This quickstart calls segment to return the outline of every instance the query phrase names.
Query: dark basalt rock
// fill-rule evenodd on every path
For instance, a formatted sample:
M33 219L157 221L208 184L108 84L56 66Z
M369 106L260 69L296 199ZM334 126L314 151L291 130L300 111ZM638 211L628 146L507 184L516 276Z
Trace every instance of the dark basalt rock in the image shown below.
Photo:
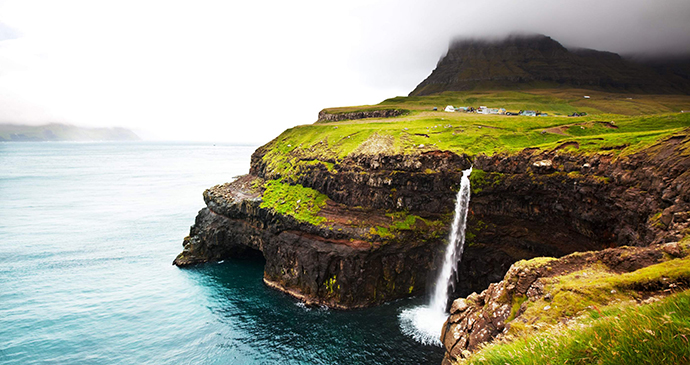
M616 158L608 153L590 155L528 149L514 155L466 156L444 151L435 151L413 155L353 155L333 161L335 173L319 164L304 166L293 182L317 190L344 207L360 206L380 215L387 210L402 210L431 219L449 220L462 170L474 164L466 249L454 292L457 297L480 291L501 279L513 262L539 256L559 257L578 251L596 250L623 245L637 246L678 241L690 226L690 156L685 152L690 146L690 131L685 131L629 156ZM442 254L445 234L435 238L416 236L410 232L399 232L393 240L385 240L367 235L368 228L313 226L260 207L260 194L246 192L247 181L254 178L279 179L283 177L271 171L263 158L268 150L264 145L252 155L250 175L231 184L213 188L204 193L207 209L202 210L184 243L185 249L174 262L180 266L245 254L247 249L261 251L266 259L265 282L309 302L345 308L366 306L409 295L423 293L428 280L435 277L435 259Z
M392 299L422 293L425 287L427 275L432 269L432 263L439 245L419 242L403 234L398 240L383 243L374 241L360 230L347 228L338 230L311 225L260 207L261 199L243 190L244 185L254 177L249 175L233 183L216 186L203 192L207 207L200 211L188 237L183 242L184 250L172 263L178 266L186 266L209 261L217 261L230 257L242 257L260 252L265 259L264 282L270 286L294 296L311 305L326 305L333 308L348 309L376 305Z
M372 118L388 118L400 116L408 113L409 111L401 109L383 109L381 110L374 110L343 113L329 113L325 110L321 110L319 113L317 122L335 122L347 120L352 120Z

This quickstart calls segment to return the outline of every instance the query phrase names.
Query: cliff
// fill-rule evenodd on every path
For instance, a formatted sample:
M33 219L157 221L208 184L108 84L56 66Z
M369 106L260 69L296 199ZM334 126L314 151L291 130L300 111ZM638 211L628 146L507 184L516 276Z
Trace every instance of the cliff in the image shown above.
M485 289L489 284L500 280L513 262L539 256L562 256L570 253L626 245L640 246L680 240L688 226L690 178L690 131L686 128L624 157L607 150L596 153L581 153L570 144L546 150L527 148L514 153L475 154L471 155L437 150L398 154L386 152L386 138L374 133L353 152L341 158L321 142L307 148L293 148L280 137L257 150L252 157L250 174L232 183L214 187L203 194L207 207L201 210L174 264L181 266L259 252L266 258L264 282L307 302L341 308L365 307L400 297L423 293L438 266L434 262L442 251L461 171L473 164L471 212L468 221L468 244L455 290L456 297Z
M677 60L646 62L637 62L623 58L614 53L584 49L568 50L555 40L543 35L521 35L494 41L482 40L458 40L451 44L446 55L439 61L435 70L409 94L413 96L428 95L448 91L525 89L552 87L570 87L621 92L646 93L690 93L690 76L687 72L687 62Z
M466 298L459 298L453 302L449 317L443 326L441 339L446 350L443 364L451 364L461 359L471 357L473 352L485 348L489 342L505 343L540 332L546 332L559 326L574 327L578 323L583 324L582 314L596 311L600 317L603 311L609 311L609 307L637 307L654 300L688 289L690 285L690 263L687 256L690 251L690 241L680 244L676 242L646 247L618 247L595 252L575 253L558 259L542 258L514 263L501 282L494 283L479 294L473 293ZM595 363L598 357L591 354L596 351L591 349L578 360L570 359L578 363ZM666 335L683 335L672 328L659 329ZM661 342L665 340L652 338Z
M512 337L562 320L568 322L584 310L580 305L560 304L555 316L543 316L544 302L562 303L563 298L604 307L617 299L645 300L688 285L687 237L690 232L690 117L690 95L652 95L648 92L687 92L682 62L672 68L631 63L614 54L587 50L569 51L548 37L513 37L501 42L458 42L429 77L408 97L396 97L375 105L323 109L317 123L290 128L252 154L248 175L204 191L205 208L200 211L173 264L181 267L230 258L261 255L265 258L264 283L308 303L343 309L366 307L403 297L424 294L436 276L445 247L462 171L473 166L465 250L457 275L449 284L451 314L443 330L447 362L460 360L493 341L509 341ZM447 105L484 105L511 110L541 110L549 116L537 117L440 112ZM604 281L597 289L567 287L567 282L591 272ZM657 276L651 281L640 277L650 272ZM584 110L586 117L565 117ZM676 78L671 84L662 77ZM581 297L566 294L580 291ZM503 91L475 91L499 88Z
M372 118L388 118L400 116L409 113L409 111L402 109L368 109L356 111L334 112L325 109L319 112L317 122L335 122L347 120L352 120Z

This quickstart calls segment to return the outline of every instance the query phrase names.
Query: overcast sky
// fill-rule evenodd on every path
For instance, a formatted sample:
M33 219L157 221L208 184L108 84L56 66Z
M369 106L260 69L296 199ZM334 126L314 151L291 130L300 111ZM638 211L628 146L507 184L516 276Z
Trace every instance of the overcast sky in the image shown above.
M149 139L216 141L264 143L293 125L313 123L320 108L377 103L388 97L407 94L432 71L453 37L497 37L514 32L543 33L570 47L584 47L623 53L690 53L690 0L583 0L579 1L533 0L376 1L370 0L327 1L56 1L0 1L0 122L41 124L59 122L85 126L124 126Z

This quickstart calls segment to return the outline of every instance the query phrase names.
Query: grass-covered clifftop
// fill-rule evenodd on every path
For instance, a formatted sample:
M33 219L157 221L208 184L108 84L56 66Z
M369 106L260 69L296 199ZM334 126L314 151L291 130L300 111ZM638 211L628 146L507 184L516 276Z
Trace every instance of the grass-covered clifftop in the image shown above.
M338 114L371 110L407 110L406 114L394 117L321 122L290 128L260 149L260 159L266 167L264 178L294 185L304 184L303 178L306 173L319 169L332 176L337 174L345 157L362 156L418 155L434 151L448 151L471 159L478 155L515 154L527 148L548 151L556 150L573 154L605 154L615 158L636 152L662 139L690 128L690 113L681 113L680 110L690 110L690 96L678 95L635 95L560 89L556 90L476 92L448 92L437 95L393 98L376 105L325 109L324 112ZM492 115L458 112L433 111L433 106L442 111L445 105L502 107L516 112L521 109L539 110L550 115L545 117ZM282 198L275 194L270 194L264 206L304 218L305 209L293 210L284 207L296 205L297 198L290 202L289 194ZM309 221L325 223L324 214L313 209ZM588 113L583 117L569 117L565 115L576 111ZM422 170L432 175L437 171L427 168ZM378 224L384 232L388 224ZM391 228L400 222L393 218ZM478 178L482 171L476 171L474 178ZM277 186L267 186L272 193ZM403 216L401 222L408 218Z
M393 118L365 119L303 125L287 130L266 146L271 150L265 156L276 170L285 170L295 162L289 156L298 156L310 160L333 162L350 154L407 154L433 150L445 150L468 155L518 152L525 148L538 148L548 150L559 148L589 152L609 151L614 154L629 153L690 126L690 113L680 113L690 110L690 95L648 95L614 94L581 90L538 90L527 92L448 92L437 95L413 97L399 97L386 100L379 105L326 109L327 112L342 113L352 110L395 108L410 110L409 114ZM550 114L544 117L493 115L442 111L445 105L502 107L510 111L537 110ZM585 117L566 117L574 112L587 112ZM591 99L584 99L582 95L588 95ZM440 111L431 111L436 106Z

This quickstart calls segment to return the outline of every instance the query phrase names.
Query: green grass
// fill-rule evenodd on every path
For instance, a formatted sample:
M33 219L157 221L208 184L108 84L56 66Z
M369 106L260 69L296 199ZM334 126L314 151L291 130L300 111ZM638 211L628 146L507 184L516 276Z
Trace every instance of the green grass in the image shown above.
M461 360L461 364L593 364L688 363L690 356L690 290L664 299L654 305L639 305L647 293L659 293L672 282L678 288L686 288L690 280L690 256L675 259L666 255L660 262L635 271L621 274L612 272L601 263L590 264L575 272L555 277L542 277L543 289L551 297L548 301L543 298L529 300L524 296L507 297L512 308L508 321L510 327L505 340L482 347L467 359ZM513 268L520 272L536 269L551 270L552 265L558 265L558 260L553 258L536 258L515 263ZM679 242L684 253L690 252L690 235Z
M300 185L292 185L275 180L271 180L266 182L264 186L263 200L261 204L261 208L269 208L283 215L289 215L300 221L317 225L326 221L326 218L317 215L321 209L326 204L327 196L313 189L304 187Z
M397 118L326 123L299 126L287 130L268 144L263 160L267 165L268 178L297 183L304 174L320 164L332 173L337 173L337 164L348 155L361 154L415 154L433 150L444 150L471 156L482 154L490 155L498 153L514 154L528 147L551 151L565 143L572 144L564 151L583 154L603 153L618 156L629 155L649 146L662 139L684 131L690 128L690 113L645 116L593 115L578 118L558 117L517 117L435 112L424 111Z
M509 111L530 110L537 110L554 114L571 114L582 109L571 105L567 99L562 99L548 95L538 95L526 92L510 91L474 91L472 92L446 92L439 94L424 96L399 97L388 99L382 102L381 105L402 105L419 109L428 109L436 107L440 110L444 109L446 105L473 107L484 105L490 108L496 108L503 107Z
M445 227L447 227L446 217L442 217L437 219L425 219L419 216L410 213L406 211L397 211L384 214L390 218L390 223L383 225L376 225L370 228L368 233L372 236L378 236L386 240L390 240L396 238L401 231L411 231L421 235L417 239L433 239L438 238L441 233L445 231Z
M552 149L566 142L578 142L580 152L587 153L609 150L615 154L631 153L660 139L690 127L690 113L677 113L682 109L690 109L690 96L613 94L580 90L537 90L529 92L503 91L448 92L435 95L416 97L398 97L386 100L378 105L360 106L324 109L332 113L343 113L355 111L398 108L408 110L409 114L393 118L355 120L298 126L287 130L271 143L271 149L265 158L280 177L294 169L301 159L334 162L352 153L362 153L360 146L367 143L380 148L383 153L416 153L431 150L445 150L472 155L516 152L528 147ZM430 110L435 106L442 110L446 105L463 106L479 106L479 104L516 111L523 109L539 110L550 113L550 117L537 117L482 115L467 113L451 113ZM587 111L590 115L574 118L561 116L576 111ZM615 105L621 104L640 107L630 109L630 114ZM583 94L592 94L592 99L582 100ZM375 153L376 149L368 148L368 152Z
M562 117L514 117L450 113L418 112L408 116L379 120L355 121L306 125L288 129L272 142L270 152L264 157L270 161L278 159L275 170L284 172L293 168L296 161L290 161L287 156L335 162L356 151L358 147L371 138L388 138L388 142L379 145L388 153L415 153L430 150L445 150L472 155L480 154L513 153L528 147L552 149L566 142L577 142L581 152L594 152L613 148L618 154L627 149L634 150L642 146L690 127L690 113L634 117L609 115L574 118ZM615 122L616 129L603 127L598 121Z
M460 92L445 92L438 94L424 96L398 97L387 99L377 105L329 108L324 110L330 113L342 113L368 110L401 108L411 110L429 110L436 106L441 111L446 105L476 107L483 105L490 107L503 107L509 111L530 110L537 110L554 115L567 115L576 112L585 112L594 114L642 115L672 113L690 109L690 96L684 95L643 95L611 93L578 89L536 89L527 91L501 91L483 90ZM590 95L591 99L584 99L583 95Z
M490 345L460 363L471 364L498 364L502 365L541 364L684 364L690 363L690 290L663 299L657 303L643 305L627 302L601 310L593 310L576 326L569 328L556 328L532 337L518 340L511 343Z
M482 154L514 154L526 148L553 150L566 143L565 152L582 154L605 153L615 157L631 154L651 145L661 139L690 129L690 113L677 113L679 108L690 109L690 96L636 96L629 94L611 94L578 90L533 90L529 92L501 91L454 92L421 97L400 97L387 100L378 105L325 109L329 112L340 113L362 110L399 108L409 110L409 114L393 118L354 120L298 126L287 130L266 145L263 161L266 165L266 179L276 179L294 185L314 169L323 169L337 175L340 162L348 156L360 154L416 154L436 150L444 150L473 157ZM573 118L562 116L536 117L485 115L431 111L432 105L442 109L448 104L457 106L470 105L477 106L504 107L510 110L529 109L545 111L552 115L583 111L589 112L589 116ZM476 169L472 174L474 194L504 178L498 174L484 174ZM377 234L390 237L393 231L403 229L415 222L403 222L399 228L394 218L393 225L375 229ZM616 105L622 103L639 106L636 110L655 114L641 115L623 115ZM592 99L582 100L584 94L591 94ZM433 174L437 172L428 170L423 173ZM284 201L297 201L283 197Z
M389 227L394 230L408 230L413 229L418 219L419 220L424 221L421 217L414 215L408 213L403 211L398 212L390 213L386 214L386 216L390 217L392 221Z
M514 335L529 335L540 328L531 325L537 321L542 324L552 325L557 323L564 318L571 318L592 307L603 307L616 300L623 301L639 299L638 289L663 287L663 283L667 281L673 282L678 280L690 282L690 256L687 257L675 259L652 265L633 272L620 274L611 272L604 266L600 264L595 264L564 276L541 279L545 282L544 292L551 294L552 298L549 302L542 298L528 303L519 321L515 321L511 324L510 333ZM541 262L530 260L525 261L525 265L548 265L548 261ZM686 242L684 250L688 250Z

